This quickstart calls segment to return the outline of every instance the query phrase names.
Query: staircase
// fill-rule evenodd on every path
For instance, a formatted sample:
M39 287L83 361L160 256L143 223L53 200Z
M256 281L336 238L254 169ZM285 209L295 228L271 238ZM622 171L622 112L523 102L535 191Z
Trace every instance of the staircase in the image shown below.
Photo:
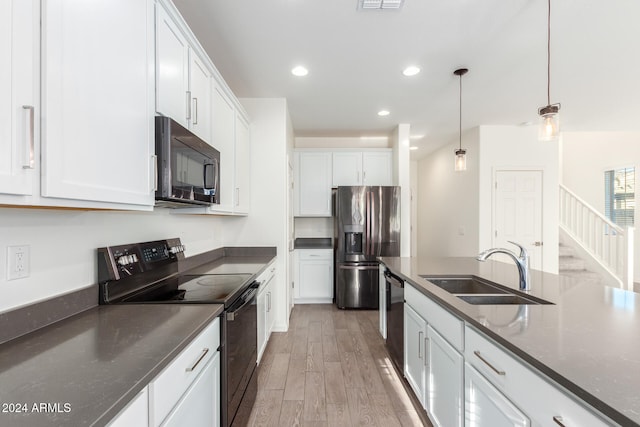
M586 269L585 261L578 256L573 248L561 242L559 245L559 274L563 276L567 276L578 280L582 283L597 284L605 284L602 276L595 272L590 271Z
M587 265L602 275L604 280L613 286L629 290L634 290L633 278L634 256L634 227L622 228L615 224L564 186L560 184L560 236L565 235L579 254L588 258ZM559 258L559 271L572 275L584 275L585 281L589 275L585 273L584 264L568 249L561 249L565 254Z

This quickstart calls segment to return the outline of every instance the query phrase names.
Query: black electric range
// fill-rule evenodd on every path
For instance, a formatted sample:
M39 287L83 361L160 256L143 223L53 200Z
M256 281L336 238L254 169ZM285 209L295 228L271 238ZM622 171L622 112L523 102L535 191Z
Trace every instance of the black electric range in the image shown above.
M221 390L222 426L232 426L240 405L250 408L255 401L257 390L257 376L255 372L257 360L257 310L256 299L259 283L251 280L253 274L247 273L225 274L208 274L206 267L179 273L179 262L184 259L184 248L179 239L163 240L98 248L98 259L99 304L224 304L224 310L221 321Z

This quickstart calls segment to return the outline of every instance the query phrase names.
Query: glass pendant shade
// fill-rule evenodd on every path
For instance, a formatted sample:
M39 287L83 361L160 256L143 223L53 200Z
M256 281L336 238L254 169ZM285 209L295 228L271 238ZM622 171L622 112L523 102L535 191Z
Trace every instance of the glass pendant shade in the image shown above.
M457 171L466 171L466 150L464 149L456 149L455 152L455 157L454 170Z
M539 129L539 140L544 141L553 141L558 138L560 131L559 103L554 105L549 105L539 109L540 122Z

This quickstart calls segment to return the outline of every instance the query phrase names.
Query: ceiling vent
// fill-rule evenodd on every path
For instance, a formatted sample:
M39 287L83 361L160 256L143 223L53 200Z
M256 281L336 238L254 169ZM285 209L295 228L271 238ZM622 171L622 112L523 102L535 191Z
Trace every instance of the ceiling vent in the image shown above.
M393 9L400 9L402 6L404 0L359 0L360 9L367 10Z

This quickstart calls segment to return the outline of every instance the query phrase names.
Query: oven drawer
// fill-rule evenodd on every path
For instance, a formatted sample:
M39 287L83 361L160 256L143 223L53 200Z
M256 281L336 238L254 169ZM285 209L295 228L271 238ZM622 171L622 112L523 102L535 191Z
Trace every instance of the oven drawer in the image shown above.
M182 396L204 368L217 352L220 344L220 321L218 317L208 326L162 371L150 385L150 413L153 427L160 425L166 417L180 400Z

